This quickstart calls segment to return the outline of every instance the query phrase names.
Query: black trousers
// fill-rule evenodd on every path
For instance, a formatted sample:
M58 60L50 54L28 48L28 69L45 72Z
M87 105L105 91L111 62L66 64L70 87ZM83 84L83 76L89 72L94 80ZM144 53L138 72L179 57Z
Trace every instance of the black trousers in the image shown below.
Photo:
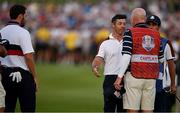
M36 100L36 94L35 96L36 89L36 85L33 78L32 74L30 72L18 67L16 68L4 67L2 73L2 83L6 92L5 101L5 106L6 104L5 111L6 112L15 112L16 102L17 104L17 99L19 99L20 107L21 111L24 112L35 112ZM17 72L18 70L21 74L22 78L21 82L17 83L12 81L12 77L9 77L10 73L15 72Z
M173 100L174 102L173 97L175 95L173 95L169 93L167 93L163 90L160 92L156 92L155 102L154 111L155 112L171 112L171 109L173 105Z
M104 102L104 112L125 112L125 110L123 108L123 102L122 98L117 98L114 94L115 90L116 91L113 84L114 84L115 81L117 77L117 75L106 75L104 81L103 86Z

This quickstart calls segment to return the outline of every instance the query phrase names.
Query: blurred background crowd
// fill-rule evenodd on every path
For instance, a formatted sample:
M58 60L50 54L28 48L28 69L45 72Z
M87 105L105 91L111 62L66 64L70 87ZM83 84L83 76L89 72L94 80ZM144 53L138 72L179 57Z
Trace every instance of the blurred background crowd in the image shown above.
M169 38L172 42L178 57L180 42L180 0L111 0L97 0L95 3L94 0L86 0L82 1L74 0L67 0L62 3L58 3L58 0L55 2L50 2L46 3L44 0L40 2L31 1L31 2L24 3L28 9L28 14L27 19L26 28L30 31L36 54L35 55L36 61L41 62L52 62L59 63L63 62L77 64L88 62L90 62L97 52L98 46L102 41L106 39L111 31L111 18L117 13L127 14L128 19L128 23L127 28L130 27L129 17L132 10L136 7L142 7L147 10L148 15L153 14L157 15L162 19L161 35ZM8 22L9 18L8 12L11 5L14 4L7 1L0 1L0 29Z

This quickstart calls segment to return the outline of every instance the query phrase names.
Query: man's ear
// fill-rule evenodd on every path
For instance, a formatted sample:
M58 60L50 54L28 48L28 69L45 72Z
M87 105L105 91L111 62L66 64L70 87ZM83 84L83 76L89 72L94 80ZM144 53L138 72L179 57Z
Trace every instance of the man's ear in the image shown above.
M24 16L23 14L19 14L17 18L19 20L20 20L25 17Z
M111 25L113 29L115 26L115 22L112 22Z

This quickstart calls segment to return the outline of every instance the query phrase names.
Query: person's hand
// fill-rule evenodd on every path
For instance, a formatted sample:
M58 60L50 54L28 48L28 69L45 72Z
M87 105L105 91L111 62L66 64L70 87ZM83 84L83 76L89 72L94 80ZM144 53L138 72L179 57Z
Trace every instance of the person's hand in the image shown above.
M170 90L171 95L172 94L176 94L176 86L175 85L171 85Z
M21 82L22 78L21 73L19 72L13 72L8 76L11 77L12 77L12 81L15 82L16 80L17 83Z
M34 79L36 86L36 93L39 89L39 83L36 77Z
M114 86L116 90L120 90L122 86L121 84L120 86L122 79L123 78L117 77L116 81L114 82Z
M96 65L95 68L94 66L92 70L93 72L96 77L100 77L100 73L98 71L99 69Z

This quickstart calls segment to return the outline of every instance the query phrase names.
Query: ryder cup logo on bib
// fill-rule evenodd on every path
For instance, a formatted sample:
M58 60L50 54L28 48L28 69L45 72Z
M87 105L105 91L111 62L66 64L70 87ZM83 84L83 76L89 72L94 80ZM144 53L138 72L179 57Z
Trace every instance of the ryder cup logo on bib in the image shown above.
M151 51L153 47L154 48L155 47L154 40L154 38L148 35L145 35L142 40L143 40L142 43L143 48L147 51Z

